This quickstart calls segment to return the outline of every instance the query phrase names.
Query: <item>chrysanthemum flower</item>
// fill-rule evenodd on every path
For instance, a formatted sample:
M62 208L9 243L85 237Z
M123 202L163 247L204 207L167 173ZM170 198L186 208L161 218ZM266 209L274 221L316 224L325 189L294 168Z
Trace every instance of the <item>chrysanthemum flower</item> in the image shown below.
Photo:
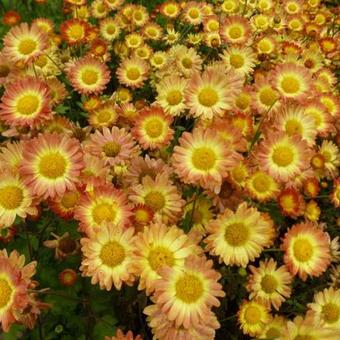
M147 77L149 70L149 64L145 61L137 57L133 57L131 58L126 58L122 61L117 69L117 77L120 83L129 87L134 88L138 88L142 87Z
M287 321L284 317L279 315L275 315L271 321L265 325L264 329L258 337L260 339L276 339L281 337L283 333L283 329L285 326Z
M187 80L176 75L171 75L166 77L159 82L156 86L158 95L156 100L159 105L164 109L164 111L173 116L177 116L185 110L186 106L184 102L184 92L187 84Z
M309 71L305 67L297 65L293 63L284 63L276 67L272 76L272 83L275 88L280 92L283 97L298 100L302 99L310 91L311 87L311 75Z
M203 5L203 3L191 1L190 1L186 3L182 13L183 20L189 24L196 25L197 25L201 24L204 18Z
M290 297L291 291L290 284L292 280L292 277L284 265L277 268L277 263L272 258L260 262L259 267L249 266L251 273L248 279L246 289L250 292L249 299L258 299L269 307L272 305L278 311L283 301Z
M150 207L154 212L156 217L158 217L164 220L164 222L173 222L177 221L181 213L184 202L178 192L176 187L169 182L168 175L163 173L161 173L156 176L154 180L150 177L146 176L142 179L141 183L131 188L129 199L136 204L144 204Z
M184 132L182 136L179 140L179 146L174 147L174 152L172 157L174 169L184 183L200 184L204 189L210 189L218 194L222 185L222 181L227 175L227 171L237 164L241 157L235 152L229 149L227 144L221 138L217 136L213 130L207 129L204 131L196 128L192 133Z
M332 288L327 288L315 294L314 297L313 302L307 305L310 311L311 311L314 318L319 323L326 327L339 329L340 325L340 290Z
M336 208L339 208L340 206L340 178L338 178L334 180L333 185L333 190L330 196L330 198L333 204Z
M23 158L23 148L24 142L21 141L17 142L12 141L14 142L9 142L0 147L0 164L6 168L7 168L13 173L18 173L19 167L21 162Z
M60 27L61 36L69 45L73 45L78 44L85 42L85 41L87 37L89 28L89 24L85 21L74 18L75 19L70 19L63 22Z
M189 109L191 114L196 117L201 117L204 119L210 119L216 116L223 116L226 110L231 109L234 98L241 90L243 84L242 77L231 70L226 74L223 67L215 67L206 70L201 76L197 71L192 75L187 85L185 92L185 103Z
M49 201L49 208L55 213L66 220L73 218L74 214L74 210L78 203L80 198L80 193L77 189L73 191L66 191L62 196L58 196L53 199Z
M154 41L158 41L161 39L163 32L163 30L161 26L155 22L149 22L145 24L142 29L142 33L145 39Z
M305 206L305 202L303 197L299 191L293 188L287 188L283 190L282 190L278 196L277 198L277 202L280 209L282 215L288 216L292 218L297 218L297 217L302 215L304 211Z
M262 169L278 181L288 181L308 167L311 153L306 142L296 135L288 137L285 133L273 133L270 137L262 141L255 153L254 156L260 167Z
M139 151L133 138L124 128L120 129L116 126L113 126L111 129L104 127L101 133L98 129L92 134L90 135L90 139L84 143L84 150L97 157L105 160L106 164L115 165L128 163L132 158L138 155Z
M230 44L245 44L248 40L251 32L251 28L248 20L244 17L234 15L236 16L228 16L220 26L220 33L225 43Z
M132 331L130 329L125 335L121 329L117 329L115 336L111 337L112 336L105 336L104 340L142 340L142 337L139 335L134 336Z
M20 166L19 172L22 177L25 184L36 194L45 198L50 197L60 196L64 194L66 190L74 190L81 170L84 165L82 160L83 156L78 140L63 135L44 133L35 138L25 142L23 153L23 160Z
M298 274L301 279L305 281L308 275L311 276L320 276L327 268L330 263L330 239L328 234L313 224L313 223L308 222L294 225L285 235L281 247L285 252L284 260L290 272L294 275Z
M194 327L204 322L205 317L213 306L217 307L221 304L217 298L225 295L220 284L217 282L221 276L218 272L212 269L213 264L212 260L207 260L206 258L193 255L187 258L182 269L166 267L160 269L161 279L156 282L154 297L154 301L167 316L168 319L175 322L176 327L182 326L187 329Z
M232 47L224 51L221 55L221 59L224 63L228 70L231 69L235 70L235 72L242 75L246 75L250 73L255 65L255 55L251 48L245 47Z
M139 143L143 149L155 149L167 146L171 140L174 132L170 127L172 121L172 117L165 114L162 108L158 106L151 106L153 107L148 107L141 110L135 122L132 130L132 134Z
M90 125L98 129L98 128L107 127L111 127L116 121L118 117L118 106L114 104L111 102L106 102L95 109L91 111L91 112L88 119Z
M271 321L272 317L269 313L269 309L265 305L258 301L244 301L241 305L237 314L238 316L238 322L240 323L240 327L243 333L255 337L263 332L266 325Z
M306 314L305 317L299 315L295 317L293 321L287 321L286 325L283 329L282 339L297 339L324 340L332 340L338 338L339 333L338 329L328 328L330 327L324 327L316 322L312 314Z
M97 59L90 56L85 56L72 64L68 70L68 76L73 86L79 93L88 95L89 94L98 94L103 91L110 80L110 72L106 64L101 62Z
M22 23L14 27L6 34L3 40L4 44L3 53L13 62L22 62L26 64L32 62L42 54L48 45L48 40L46 34L43 32L35 25L30 26L26 23Z
M309 115L304 111L304 107L289 104L285 105L282 105L278 111L273 116L272 122L268 124L268 133L271 134L272 133L271 128L287 134L288 136L297 135L301 136L302 139L307 141L308 145L311 146L315 143L316 132L315 125L315 120Z
M246 267L249 261L252 261L259 256L264 248L271 245L275 232L272 220L268 217L262 214L255 208L248 207L244 202L238 206L236 212L226 209L223 214L219 215L216 219L211 221L207 227L208 237L204 240L211 255L219 256L219 262L223 262L227 265L236 265Z
M134 276L131 272L134 228L130 228L124 229L118 225L107 224L95 233L91 233L88 237L83 238L80 240L83 257L80 268L82 276L91 277L91 284L97 284L98 282L101 289L111 290L113 285L117 290L121 290L122 284L132 285L134 280Z
M99 30L102 37L108 41L112 41L116 39L119 36L120 32L120 27L118 23L117 19L116 19L112 17L108 17L100 21L99 26Z
M177 2L173 1L170 0L163 3L161 5L159 9L160 13L163 15L172 19L176 18L179 14L181 10L180 6Z
M323 141L319 149L319 154L323 155L324 161L324 167L326 168L327 174L328 174L333 177L337 176L338 172L339 172L340 160L340 153L339 149L337 145L331 141L327 140L323 140Z
M134 243L133 270L134 274L140 277L138 288L139 290L146 289L146 294L149 295L154 291L156 282L160 277L159 273L161 268L165 266L173 268L183 268L185 259L190 255L201 253L200 252L200 248L192 242L182 230L175 226L168 227L158 222L147 227L137 235Z
M56 78L51 78L46 80L46 83L50 91L50 97L51 97L50 101L50 105L53 107L61 103L66 97L68 93L66 90L65 85Z
M14 174L4 171L0 176L0 225L3 225L7 227L11 226L14 223L16 216L20 216L22 218L26 218L27 214L32 215L36 214L36 209L33 204L33 197L27 186L23 182L19 177L18 174Z
M168 319L167 314L163 312L159 306L155 304L146 307L143 312L147 315L147 321L152 333L156 339L162 339L166 340L179 339L185 339L189 340L200 339L206 339L206 340L215 338L215 330L219 328L220 325L214 313L209 310L205 313L203 321L195 326L191 325L190 328L178 327L176 326L176 322Z
M279 187L277 183L274 178L265 172L259 170L253 173L246 181L246 189L250 196L255 199L259 201L266 201L276 197L279 191Z
M37 127L47 120L52 118L52 114L50 104L50 92L46 83L35 78L27 77L17 81L7 86L0 105L0 118L9 125L14 126L22 126Z
M58 260L65 260L65 258L69 256L74 255L78 252L79 246L79 242L71 237L69 233L70 232L65 232L64 234L60 236L52 232L51 235L52 235L54 239L50 240L45 240L43 243L44 246L50 249L54 249L54 258Z
M200 71L202 66L203 61L202 58L194 48L189 48L184 45L176 45L171 48L168 54L170 58L174 60L179 72L185 77L188 78L196 71Z
M74 218L80 222L80 230L89 233L93 230L99 230L107 223L111 223L115 225L125 226L130 224L131 209L127 201L125 194L121 191L108 184L98 187L94 187L93 191L83 193L78 205L75 210Z
M25 258L23 255L19 255L16 250L13 251L8 255L6 250L2 250L0 254L0 324L4 332L8 332L12 324L19 321L26 307L29 307L29 295L28 290L30 287L31 281L31 277L35 274L36 262L32 262L24 266L25 262Z

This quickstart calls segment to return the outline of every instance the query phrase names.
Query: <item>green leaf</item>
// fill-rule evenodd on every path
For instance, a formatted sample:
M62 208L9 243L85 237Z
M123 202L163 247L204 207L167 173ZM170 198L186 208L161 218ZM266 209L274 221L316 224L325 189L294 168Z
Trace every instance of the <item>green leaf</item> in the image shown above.
M115 334L116 330L115 323L116 325L117 321L114 317L110 315L106 315L99 320L98 321L95 326L93 332L93 338L96 339L102 339L106 336L112 336Z
M24 329L24 326L16 324L13 324L10 328L9 332L8 333L4 333L1 335L1 339L6 340L16 340L21 338L22 333Z

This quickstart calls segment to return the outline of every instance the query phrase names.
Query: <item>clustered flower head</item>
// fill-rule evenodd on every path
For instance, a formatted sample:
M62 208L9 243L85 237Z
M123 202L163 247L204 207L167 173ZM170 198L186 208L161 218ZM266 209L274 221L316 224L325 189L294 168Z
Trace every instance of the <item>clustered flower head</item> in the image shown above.
M8 231L7 243L14 242L22 230L8 232L28 219L38 220L46 210L71 224L73 231L42 240L45 247L54 249L54 258L59 261L79 252L82 261L77 268L67 269L60 277L62 282L68 272L71 286L79 274L107 292L133 285L149 299L143 312L154 339L214 339L217 331L229 317L228 308L232 306L228 275L237 275L245 291L234 312L240 332L251 337L276 339L335 339L340 337L339 238L340 176L340 104L336 69L339 65L339 17L320 0L196 1L164 1L150 13L146 7L121 0L64 0L65 19L58 28L51 20L40 18L26 24L15 11L8 11L2 20L8 27L0 54L0 219L1 243ZM23 254L1 250L0 255L0 326L6 333L12 323L17 322L32 328L45 304L36 299L35 261L25 266ZM289 306L300 302L298 286L325 277L325 282L300 313L289 313ZM134 339L133 331L118 330L113 339Z

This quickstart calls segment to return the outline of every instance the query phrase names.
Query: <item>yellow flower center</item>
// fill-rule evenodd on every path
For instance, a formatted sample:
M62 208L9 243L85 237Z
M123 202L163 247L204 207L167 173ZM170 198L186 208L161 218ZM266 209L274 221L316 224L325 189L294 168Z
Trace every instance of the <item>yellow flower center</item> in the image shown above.
M289 148L285 146L279 146L274 149L272 156L273 161L277 166L282 167L286 167L290 165L293 161L294 159L294 155L293 151Z
M230 64L235 68L241 68L244 64L244 58L240 55L235 54L231 54L230 57Z
M126 75L128 79L133 81L137 80L140 76L141 75L139 69L136 67L132 67L130 68L126 71Z
M0 188L0 204L4 209L11 210L17 209L21 204L24 198L22 189L17 186L11 185L9 185L2 188Z
M310 110L306 110L305 113L310 116L314 119L314 122L315 128L321 127L320 126L322 123L322 115L317 110L309 109Z
M6 279L4 279L0 278L0 309L6 306L10 301L12 297L13 290L12 288Z
M298 8L297 7L295 3L290 3L287 7L287 9L291 12L289 13L293 13L296 12Z
M176 296L179 299L188 304L194 303L199 299L200 299L204 292L204 290L202 282L196 275L185 273L178 279L175 286Z
M261 282L261 286L264 292L268 294L274 293L276 291L278 284L277 279L272 275L267 274L262 278Z
M291 94L296 93L300 90L300 83L298 79L292 76L286 76L282 79L281 83L281 87L285 93Z
M242 35L242 29L238 26L233 26L229 29L228 33L230 38L235 39L237 39L241 37Z
M253 179L252 184L255 190L261 193L268 191L270 187L270 182L268 176L265 174L259 173L261 174L257 174Z
M106 28L106 32L110 35L112 35L116 33L116 27L113 25L108 25Z
M149 206L152 210L157 211L163 208L164 207L166 202L164 196L161 192L155 191L151 191L145 196L144 200L146 205Z
M184 58L183 58L181 62L184 67L184 68L189 69L193 68L192 67L192 60L190 58L186 57Z
M64 207L68 209L72 208L77 204L79 197L79 193L77 192L66 192L62 198L61 203Z
M99 3L101 4L98 4L97 9L98 12L100 13L104 13L106 9L106 8L103 3Z
M72 40L78 40L83 38L84 36L84 29L82 25L78 24L75 24L71 26L68 31L67 34Z
M47 57L45 55L41 55L35 62L35 65L40 66L38 67L42 68L47 65L48 61Z
M197 19L198 18L200 13L198 9L196 8L192 8L188 13L189 17L193 19Z
M303 131L303 127L300 121L299 121L295 119L291 119L287 121L285 125L285 129L288 135L290 136L295 134L299 134L301 135Z
M28 55L32 53L37 47L37 42L30 38L25 38L27 39L24 39L19 43L18 50L21 54L26 55Z
M249 238L249 228L242 223L235 223L228 225L225 230L224 237L226 242L231 246L236 247L241 246L245 244Z
M270 327L266 333L266 338L271 339L275 339L280 337L281 335L281 333L279 329L272 327L271 329Z
M150 214L146 211L142 209L140 209L135 212L135 219L137 223L145 224L146 223L150 221Z
M172 252L168 249L164 247L160 246L153 248L150 252L148 258L149 263L151 267L154 271L158 271L162 266L166 265L172 267L174 264L174 257Z
M163 123L161 119L154 117L156 118L149 119L146 123L144 127L145 131L148 136L149 137L153 138L157 138L161 136L163 133Z
M246 308L244 315L244 317L247 323L253 325L259 323L261 319L261 313L260 309L255 306L250 306Z
M107 157L116 157L119 153L121 149L121 145L119 143L113 142L107 142L102 148L103 151Z
M125 250L122 245L115 241L111 241L103 245L99 256L103 264L109 267L113 268L121 264L124 260L126 256L125 254Z
M217 93L215 89L208 87L202 89L201 90L198 95L198 100L200 104L206 107L211 107L215 105L218 101L219 98Z
M278 98L277 92L270 87L265 87L267 88L262 89L259 94L259 98L261 103L269 107L273 105L274 103Z
M217 158L215 152L211 148L207 147L199 147L194 150L192 154L192 163L195 168L202 171L208 171L214 168Z
M153 57L153 60L156 65L162 65L164 61L164 58L161 56L157 55Z
M309 240L305 239L299 239L297 240L296 240L293 246L294 257L299 261L301 262L305 262L309 261L312 257L314 252L313 247Z
M262 40L258 43L258 47L260 51L260 52L265 53L270 53L271 51L271 49L272 45L266 40Z
M137 11L135 12L134 13L134 18L138 21L142 20L143 18L143 14L141 12Z
M110 120L111 116L111 112L112 113L110 110L99 110L101 111L97 112L97 119L99 123L106 123Z
M45 155L40 159L39 168L39 172L45 177L51 179L55 179L61 177L65 174L67 165L65 158L61 153L57 152L49 152L51 153Z
M16 110L19 114L28 116L33 114L36 113L36 112L39 107L40 101L38 95L28 94L23 96L18 100L16 107Z
M81 75L82 82L83 82L87 85L91 85L95 84L98 80L98 72L92 69L84 69Z
M236 105L239 109L244 110L249 107L250 102L251 98L247 93L241 93L237 98L235 104L236 102Z
M338 321L340 316L340 307L333 303L328 303L322 307L322 312L324 320L328 323L334 323Z
M177 90L171 90L173 91L169 91L166 98L168 103L168 104L173 106L177 105L181 103L183 98L181 91Z
M114 221L116 216L116 212L113 208L113 205L105 202L103 202L95 205L92 211L92 215L93 219L96 223L100 225L103 222L112 222Z
M214 21L210 21L212 22L209 22L208 26L211 31L215 31L218 30L219 26L218 22Z

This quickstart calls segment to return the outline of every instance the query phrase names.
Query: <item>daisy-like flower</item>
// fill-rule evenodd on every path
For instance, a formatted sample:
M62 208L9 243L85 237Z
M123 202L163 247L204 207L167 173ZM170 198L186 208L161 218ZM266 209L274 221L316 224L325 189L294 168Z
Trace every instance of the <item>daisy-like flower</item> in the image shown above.
M108 41L112 41L116 39L119 36L120 32L120 27L118 23L117 19L116 19L112 17L108 17L100 21L99 26L99 30L101 35L104 39Z
M179 72L185 77L188 78L196 71L200 71L202 66L203 61L202 58L194 48L189 48L183 45L174 45L169 52L169 56L174 60Z
M154 291L155 287L156 281L161 278L159 274L161 268L165 266L173 268L183 268L185 259L190 255L197 254L201 252L199 247L193 243L185 233L176 226L167 227L167 226L158 222L150 225L136 236L134 246L133 266L135 275L140 277L138 288L139 290L146 289L146 294L149 295Z
M86 21L73 18L75 19L70 19L65 21L61 24L60 29L61 35L64 41L65 41L70 45L74 45L84 43L88 34L89 29L89 25Z
M160 13L165 16L172 19L176 18L179 14L181 10L180 6L177 2L173 1L170 0L163 3L161 5L159 9Z
M275 198L279 191L279 187L277 183L274 178L265 172L258 170L251 175L246 181L246 189L250 196L255 199L262 202Z
M297 218L297 217L302 215L304 211L305 207L305 202L303 197L299 191L293 188L287 188L283 190L282 190L278 196L277 198L277 202L279 206L282 215L288 216L292 218Z
M176 75L171 75L166 77L159 82L156 86L158 95L156 100L159 105L163 108L165 112L173 116L176 116L182 113L186 108L184 101L184 92L187 84L187 80Z
M321 340L332 340L338 338L339 334L339 330L334 328L324 327L318 323L316 321L312 314L306 314L306 316L304 317L300 315L295 317L293 321L288 321L283 329L282 334L282 339L287 339L291 340L296 339Z
M80 230L89 233L93 231L100 230L105 224L110 223L116 225L125 226L130 224L131 209L126 198L125 194L121 191L108 184L103 186L94 187L93 191L84 193L81 197L78 205L75 209L74 218L80 222Z
M236 47L236 46L224 51L221 55L221 59L224 63L227 69L233 69L237 73L242 75L246 75L250 73L254 67L256 58L251 48L245 47Z
M299 100L306 96L309 92L311 88L311 75L309 71L304 67L298 65L294 63L285 63L276 67L272 76L272 83L275 88L280 92L283 97L292 99Z
M106 64L102 62L97 59L90 56L85 56L72 64L67 70L68 76L73 86L79 93L87 95L90 94L98 94L103 91L110 80L110 72Z
M116 126L114 126L110 129L104 126L101 133L98 129L92 134L90 135L90 139L84 143L84 150L97 157L104 159L106 164L112 165L125 164L129 162L132 158L138 155L139 149L136 145L136 143L131 135L124 128L120 129Z
M210 129L203 130L195 129L192 133L184 132L179 141L179 146L174 147L174 152L172 158L174 169L184 183L198 184L206 189L210 189L218 194L222 185L222 181L227 175L227 171L231 169L241 160L241 156L235 152L229 149L227 144Z
M284 133L273 133L270 137L261 142L254 154L254 156L261 169L277 180L283 182L293 178L309 166L309 162L311 154L310 150L307 145L307 142L303 140L298 135L288 136Z
M337 145L331 141L325 140L324 139L319 149L319 154L323 155L324 161L324 166L328 174L333 177L336 177L339 171L340 161L340 154L339 149Z
M32 127L36 127L40 125L45 121L52 118L50 103L51 98L49 89L46 83L35 78L27 77L15 82L7 86L0 105L0 119L11 126L18 126L22 127L27 126Z
M169 183L168 175L165 173L161 173L156 176L154 180L150 177L146 176L142 179L141 183L131 188L129 199L136 204L144 204L149 207L154 211L155 217L161 218L165 222L176 222L181 214L184 203L175 186Z
M50 200L49 205L50 209L59 216L65 219L66 220L72 219L74 215L74 210L78 203L81 195L79 191L78 190L75 190L71 191L66 191L62 196L58 196L53 199Z
M31 63L41 55L48 46L48 40L46 34L43 32L35 25L30 26L26 23L22 23L14 27L6 34L3 40L4 44L3 52L5 56L9 58L13 62L22 62L26 64Z
M181 269L165 267L160 270L161 279L157 281L155 286L154 301L167 316L168 320L175 322L176 327L182 326L187 329L194 327L205 321L205 315L209 314L210 308L214 306L218 307L220 304L218 297L224 297L225 293L223 292L222 287L217 281L221 278L220 274L212 268L213 264L212 260L207 260L206 258L193 255L186 258L184 265Z
M24 142L21 141L17 142L12 141L14 142L9 142L0 147L0 164L6 168L7 168L13 173L18 173L19 167L21 162L23 158L23 148Z
M118 108L114 103L110 102L106 102L95 109L91 111L91 112L88 119L90 125L96 128L109 127L113 125L116 121L118 117L118 111L117 113Z
M37 262L33 261L26 265L25 264L25 256L20 254L15 250L8 255L7 251L5 249L0 251L0 323L1 327L5 332L9 331L11 324L16 322L23 323L27 326L30 326L25 321L30 318L34 318L33 314L39 314L39 309L34 313L34 309L32 309L32 304L39 304L27 290L36 287L31 278L35 274ZM34 322L32 323L30 328L33 328Z
M248 40L250 36L251 30L250 23L249 25L249 20L241 16L228 16L220 26L220 32L221 36L225 43L230 44L245 44Z
M79 141L66 135L44 133L35 138L25 142L23 153L23 160L19 169L20 174L25 184L31 189L33 193L44 198L51 197L60 196L64 194L66 190L74 190L83 166L83 155Z
M214 313L209 310L207 310L204 316L204 321L194 326L192 324L190 328L178 327L176 326L176 322L168 319L167 314L163 312L159 306L155 304L146 307L143 312L147 315L147 321L152 333L156 339L172 340L173 339L186 339L190 340L197 339L202 339L206 340L215 338L215 330L219 328L220 325Z
M332 288L327 288L315 294L314 297L313 302L307 305L310 311L311 311L314 318L317 322L321 324L325 327L334 328L340 329L340 290Z
M80 240L83 257L80 268L83 277L91 277L91 284L97 284L98 282L101 289L111 290L113 285L119 291L124 283L131 286L135 278L131 271L132 259L134 229L130 228L124 229L118 225L107 224L95 233L91 233L88 237L83 238Z
M139 335L134 336L132 330L128 331L125 335L121 329L117 329L115 336L111 337L112 336L107 336L103 339L106 340L142 340L142 337Z
M333 186L333 191L331 192L330 197L331 201L336 208L339 208L340 206L340 178L336 178L338 179L334 179Z
M209 223L207 227L208 237L204 240L207 245L207 249L212 255L219 256L219 262L223 262L227 265L236 265L246 267L249 261L252 261L259 256L264 248L271 245L275 233L273 221L267 216L262 214L255 208L246 206L248 205L244 202L238 206L236 212L227 209L214 220Z
M271 321L272 317L269 312L269 308L260 302L254 301L245 301L241 305L237 314L238 316L238 320L241 329L243 333L255 337L263 332L266 325Z
M196 25L197 25L201 24L204 18L203 5L203 3L191 1L187 2L189 3L186 3L182 13L183 20L189 24Z
M302 139L307 141L308 145L311 146L315 143L316 132L314 119L310 115L306 114L302 106L297 106L289 104L280 107L280 109L273 116L272 122L268 124L268 129L274 129L287 134L288 136L297 135L301 136ZM273 132L269 130L269 135Z
M167 146L171 140L173 136L174 131L170 127L172 121L172 117L165 114L162 108L158 106L151 106L153 107L148 107L141 110L135 122L132 130L132 134L139 143L143 149L155 149Z
M197 72L193 73L193 74L188 82L185 92L185 103L194 117L201 117L205 119L210 119L216 116L223 116L226 110L231 109L234 100L241 90L243 83L242 77L231 70L225 74L224 67L222 66L208 69L201 75Z
M149 64L145 61L137 57L133 57L129 58L126 58L122 61L117 69L117 77L120 83L129 87L134 88L139 88L143 86L144 82L147 78L149 70Z
M264 329L258 337L260 339L277 339L281 337L283 332L282 331L286 324L287 320L283 317L279 315L275 315L271 321L265 325Z
M249 299L258 299L269 307L272 304L277 311L283 302L290 297L291 291L290 284L292 280L292 276L284 266L277 267L277 263L272 258L260 262L259 267L249 266L251 273L248 279L246 289L250 292Z
M310 222L295 224L285 235L281 247L285 251L284 261L289 270L294 275L298 275L304 282L307 278L307 276L320 276L327 268L331 261L330 250L330 238L328 234Z
M65 233L61 236L57 235L52 232L51 235L55 238L52 240L45 240L43 243L44 246L50 249L54 249L54 258L58 260L65 260L66 257L73 255L77 253L79 248L79 243L78 241L73 239L68 232Z
M3 172L0 176L0 225L8 227L14 223L16 216L20 216L22 218L26 218L27 214L32 215L36 215L37 209L33 205L33 197L27 186L23 182L21 178L19 178L18 174L13 174L9 172Z

